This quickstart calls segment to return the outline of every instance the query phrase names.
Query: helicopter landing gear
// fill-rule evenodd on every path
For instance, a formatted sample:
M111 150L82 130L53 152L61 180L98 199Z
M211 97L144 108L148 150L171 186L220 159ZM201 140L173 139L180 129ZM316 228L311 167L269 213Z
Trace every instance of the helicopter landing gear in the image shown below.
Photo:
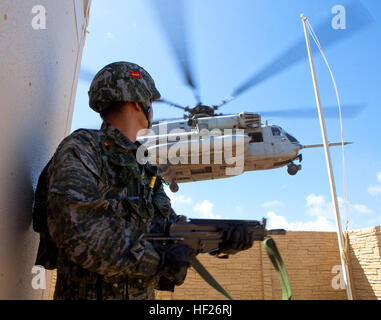
M287 170L288 174L293 175L295 175L300 169L301 171L301 165L297 165L293 163L291 163L287 166Z
M178 184L174 181L171 182L169 187L171 192L176 193L179 189L179 188Z

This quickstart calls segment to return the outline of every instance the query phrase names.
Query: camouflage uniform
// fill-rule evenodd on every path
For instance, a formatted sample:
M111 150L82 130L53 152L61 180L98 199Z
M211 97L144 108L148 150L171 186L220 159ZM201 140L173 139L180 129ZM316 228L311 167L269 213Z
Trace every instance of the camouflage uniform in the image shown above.
M46 170L46 178L41 179L41 185L47 185L46 216L45 221L47 231L44 236L43 217L34 218L35 230L41 234L42 238L48 233L54 244L45 247L40 244L39 253L49 251L51 247L57 246L56 259L52 259L51 269L57 266L57 280L54 299L154 299L154 289L158 287L160 278L157 274L160 267L160 256L150 242L142 239L143 233L150 231L151 226L163 225L166 221L177 218L162 187L163 180L156 167L149 164L141 165L136 161L136 153L139 143L134 143L113 126L104 122L100 130L77 130L62 141ZM145 101L158 99L160 95L148 73L137 65L129 63L117 63L105 67L95 76L89 92L91 106L95 111L100 112L108 107L112 101L137 101L143 103L144 108L150 107ZM158 176L152 195L148 201L149 184L153 176ZM44 201L36 202L44 209Z
M153 218L164 219L173 213L169 199L166 195L161 184L157 182L156 187L150 202L146 201L149 183L152 176L156 174L156 168L148 164L143 166L137 163L134 153L138 147L115 128L104 122L100 131L79 130L68 137L61 143L48 170L49 191L48 198L48 222L49 232L58 248L58 272L55 299L153 299L158 278L154 276L159 266L160 258L150 242L138 239L144 232L148 232Z

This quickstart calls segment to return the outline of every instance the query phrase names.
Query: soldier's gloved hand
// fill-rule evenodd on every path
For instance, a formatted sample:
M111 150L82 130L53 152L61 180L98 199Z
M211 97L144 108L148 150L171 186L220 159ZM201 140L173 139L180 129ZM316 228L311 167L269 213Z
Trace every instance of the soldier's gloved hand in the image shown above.
M221 243L218 250L210 254L217 255L224 254L226 255L235 254L241 251L246 250L252 247L254 241L253 236L249 234L247 225L241 225L233 227L227 231L226 240Z
M148 232L153 233L164 233L166 232L168 227L173 223L185 223L187 222L187 218L186 216L173 214L168 217L169 218L165 218L158 216L154 217L151 222L150 231Z
M161 263L159 269L159 275L163 278L177 286L183 284L187 273L187 270L190 266L190 262L193 257L196 256L196 251L188 246L180 243L169 243L165 245L160 244L155 241L154 243L154 247L161 257Z
M183 215L176 215L175 220L176 223L186 223L187 221L187 217Z
M168 222L166 219L159 217L154 217L151 222L150 228L149 229L149 233L165 233L166 230L168 226Z

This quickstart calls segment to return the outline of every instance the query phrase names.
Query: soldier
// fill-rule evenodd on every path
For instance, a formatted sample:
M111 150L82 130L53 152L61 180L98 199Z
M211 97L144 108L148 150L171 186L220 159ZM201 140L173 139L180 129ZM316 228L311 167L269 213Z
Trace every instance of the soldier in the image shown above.
M57 278L54 299L154 299L154 289L173 291L175 286L183 284L191 258L195 255L194 250L180 243L158 245L142 239L143 233L163 231L165 223L178 220L163 189L163 180L156 167L149 164L141 165L136 161L136 152L139 144L136 140L138 130L151 127L152 115L152 101L159 99L160 95L150 75L138 65L126 62L117 62L106 66L94 77L89 92L89 106L101 115L103 122L100 130L77 130L62 141L52 159L41 174L36 192L33 221L35 231L40 232L41 240L36 264L41 264L50 269L57 268ZM148 198L149 188L152 177L157 177L153 191Z

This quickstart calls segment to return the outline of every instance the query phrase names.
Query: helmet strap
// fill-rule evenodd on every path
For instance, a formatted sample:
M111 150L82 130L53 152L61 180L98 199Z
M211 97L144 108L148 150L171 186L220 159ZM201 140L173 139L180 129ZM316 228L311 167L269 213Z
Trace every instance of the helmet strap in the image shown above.
M152 123L150 119L151 119L152 107L147 105L146 103L140 102L142 106L142 108L144 112L148 122L147 130L148 129L152 128Z

